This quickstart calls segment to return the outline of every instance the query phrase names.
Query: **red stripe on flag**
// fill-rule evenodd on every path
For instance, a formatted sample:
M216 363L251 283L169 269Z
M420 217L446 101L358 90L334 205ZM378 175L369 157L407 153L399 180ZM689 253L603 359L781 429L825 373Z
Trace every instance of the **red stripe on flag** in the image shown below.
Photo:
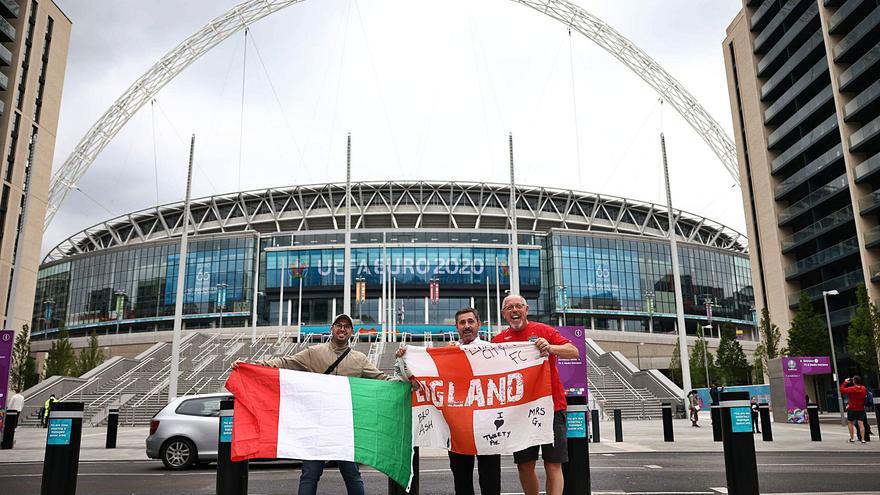
M428 348L427 352L434 361L439 373L439 379L449 382L467 383L474 376L467 355L460 349L453 347L445 348ZM469 408L452 408L444 407L441 411L448 425L459 425L459 428L450 428L451 446L451 451L464 453L476 451L473 424L473 411ZM463 402L466 397L467 387L462 390L456 391L455 396L446 399L449 401Z
M231 459L237 461L254 458L264 458L271 459L277 457L278 428L280 401L280 369L247 364L242 364L231 373L225 385L235 398L235 402Z

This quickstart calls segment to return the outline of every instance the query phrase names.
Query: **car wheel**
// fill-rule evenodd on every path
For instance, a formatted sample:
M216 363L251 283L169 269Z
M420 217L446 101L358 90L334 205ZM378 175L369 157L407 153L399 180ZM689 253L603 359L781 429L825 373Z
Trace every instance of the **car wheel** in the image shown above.
M173 470L180 470L189 468L197 462L197 454L195 446L192 441L185 438L173 438L164 444L160 453L162 461L166 468Z

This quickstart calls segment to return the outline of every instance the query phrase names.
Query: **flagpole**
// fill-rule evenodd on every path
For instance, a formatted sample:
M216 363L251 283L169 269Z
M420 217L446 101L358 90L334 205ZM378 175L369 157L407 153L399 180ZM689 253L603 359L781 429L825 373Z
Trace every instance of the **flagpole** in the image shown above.
M187 178L184 214L181 223L181 236L175 299L175 310L172 340L171 359L169 375L168 396L169 403L177 397L179 371L180 345L182 330L183 300L185 296L185 275L188 240L188 231L190 216L190 203L195 137L193 133L191 140Z
M486 285L487 307L487 317L489 337L492 338L492 313L491 309L490 286L490 282L487 274L486 281Z
M301 342L302 322L302 299L303 281L304 275L301 270L299 282L299 289L298 312L298 316L297 323L298 321L297 343Z
M500 268L498 264L498 258L497 254L495 258L496 278L496 294L497 322L497 327L500 331L502 325L501 320L501 309L500 286Z
M280 281L279 309L278 317L278 321L279 333L283 326L283 312L284 294L284 290L286 274L286 268L282 266Z

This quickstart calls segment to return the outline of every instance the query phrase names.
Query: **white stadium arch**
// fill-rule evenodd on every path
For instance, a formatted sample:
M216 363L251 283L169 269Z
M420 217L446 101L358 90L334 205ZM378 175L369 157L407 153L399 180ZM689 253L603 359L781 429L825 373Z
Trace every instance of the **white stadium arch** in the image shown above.
M305 0L246 0L217 17L171 50L130 86L90 128L51 179L48 207L43 229L48 227L66 197L99 154L137 111L148 102L169 82L196 60L215 46L255 22L286 7L303 2ZM591 40L611 54L647 83L687 121L718 157L736 184L740 183L734 144L721 127L688 91L658 63L633 43L602 20L570 2L563 0L512 0L557 20Z

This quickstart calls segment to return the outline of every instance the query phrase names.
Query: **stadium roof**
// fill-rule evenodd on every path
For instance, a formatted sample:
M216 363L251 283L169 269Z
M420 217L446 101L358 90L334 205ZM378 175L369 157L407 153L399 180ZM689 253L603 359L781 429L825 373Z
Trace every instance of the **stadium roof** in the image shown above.
M387 181L385 182L352 182L352 229L507 229L510 185L464 182ZM345 183L335 183L261 189L199 198L191 200L190 233L197 235L254 231L261 233L337 230L345 227ZM522 231L545 231L555 228L583 231L618 233L661 239L666 237L668 218L666 206L618 197L563 189L517 185L517 227ZM42 262L57 261L73 255L173 238L181 236L184 202L178 202L136 211L101 222L72 235L50 250ZM675 210L679 240L747 254L747 239L743 234L701 216Z

